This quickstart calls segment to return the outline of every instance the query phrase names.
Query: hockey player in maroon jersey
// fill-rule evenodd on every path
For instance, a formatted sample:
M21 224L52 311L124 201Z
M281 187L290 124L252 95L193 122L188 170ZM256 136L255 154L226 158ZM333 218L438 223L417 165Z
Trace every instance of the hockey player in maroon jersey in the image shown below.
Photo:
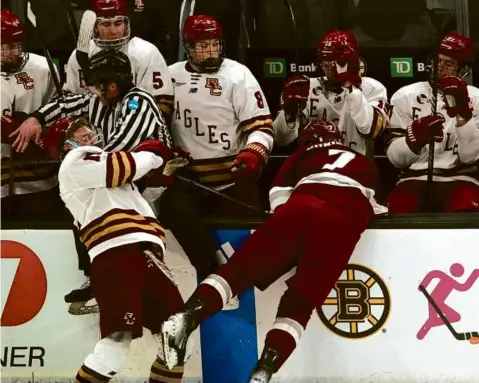
M437 115L432 115L431 104L433 96L432 85L428 82L417 82L399 89L391 98L393 109L390 125L387 130L388 144L387 155L392 164L401 170L400 179L388 198L390 213L412 213L428 210L426 197L429 148L429 141L435 141L432 204L432 211L454 212L461 211L479 211L479 88L467 85L462 79L471 69L474 58L474 43L470 38L454 33L450 33L444 37L440 46L438 67L439 87L440 94L437 101Z
M91 285L93 294L99 305L101 337L77 373L75 381L80 383L107 382L117 374L127 362L129 347L133 339L141 337L145 326L160 341L161 322L182 307L183 300L169 270L163 261L165 249L165 234L152 209L140 193L137 182L141 181L149 186L162 187L175 169L186 164L187 153L168 148L161 140L144 140L131 152L124 151L108 152L97 146L97 140L90 124L85 119L61 118L50 127L44 137L44 148L52 158L62 160L59 172L60 196L73 217L74 223L79 230L80 239L87 249L91 260ZM180 382L183 375L182 361L172 372L166 369L161 345L151 368L149 383Z
M299 137L299 149L287 159L277 175L270 193L271 209L275 212L247 240L218 272L207 277L199 286L180 312L165 322L162 329L165 360L168 367L173 367L177 361L182 359L187 338L202 321L216 312L232 297L253 286L263 290L292 268L297 267L296 274L287 281L288 287L280 302L275 323L266 337L263 353L250 378L250 382L267 383L293 352L315 307L321 306L347 264L360 237L375 214L386 213L386 208L377 204L374 198L379 182L379 176L375 165L364 156L356 153L342 144L341 134L335 124L327 121L316 120L309 123Z

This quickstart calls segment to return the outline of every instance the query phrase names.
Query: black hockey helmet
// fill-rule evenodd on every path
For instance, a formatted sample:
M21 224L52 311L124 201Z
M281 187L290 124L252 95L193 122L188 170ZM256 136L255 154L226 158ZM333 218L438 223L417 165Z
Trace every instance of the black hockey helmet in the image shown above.
M115 49L104 49L93 55L90 59L87 78L88 85L99 86L103 86L112 81L118 84L123 90L127 90L133 86L133 75L130 61L127 55Z

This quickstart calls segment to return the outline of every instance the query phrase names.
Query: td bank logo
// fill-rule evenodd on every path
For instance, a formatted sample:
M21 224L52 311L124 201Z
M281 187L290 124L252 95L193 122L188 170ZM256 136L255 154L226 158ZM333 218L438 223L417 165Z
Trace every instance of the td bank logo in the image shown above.
M356 264L349 264L321 307L317 309L318 316L324 325L332 332L342 337L353 339L358 339L367 337L375 333L383 327L389 315L391 302L389 292L386 285L379 275L372 270L364 266Z
M413 61L411 57L407 57L405 58L390 58L391 76L394 77L413 77Z
M280 77L285 78L286 76L286 60L283 58L265 58L263 64L263 68L264 76L269 78L276 77Z

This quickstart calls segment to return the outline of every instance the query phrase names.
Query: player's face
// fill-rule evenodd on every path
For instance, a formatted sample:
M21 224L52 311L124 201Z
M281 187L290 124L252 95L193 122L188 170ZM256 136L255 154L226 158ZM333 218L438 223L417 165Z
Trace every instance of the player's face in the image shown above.
M199 40L193 44L190 49L190 54L194 62L201 63L215 62L220 59L221 51L221 44L220 40L216 39Z
M2 44L1 46L2 52L1 50L2 55L1 60L4 63L12 64L17 63L20 61L20 57L22 50L22 43L20 42L16 42L14 43L6 44Z
M336 74L336 65L335 61L322 61L321 63L321 67L326 77L330 80L334 79L334 78Z
M119 16L114 18L102 18L98 19L97 25L98 35L101 40L114 40L119 39L125 36L126 26L125 18L123 16Z
M438 76L439 78L443 78L447 76L458 76L459 70L459 63L454 59L450 57L441 54L439 55L438 64Z
M86 126L84 126L79 128L71 135L70 139L75 142L80 146L88 146L93 145L96 143L97 139L95 133L90 129Z

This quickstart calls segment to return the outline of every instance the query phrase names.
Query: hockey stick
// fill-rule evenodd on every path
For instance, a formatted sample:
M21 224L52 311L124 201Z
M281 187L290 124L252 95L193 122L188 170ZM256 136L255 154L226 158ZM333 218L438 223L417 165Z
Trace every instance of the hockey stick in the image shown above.
M236 204L244 207L259 214L263 215L267 215L266 211L262 211L253 206L248 204L229 196L224 193L215 190L195 181L185 177L175 174L174 177L182 181L186 182L206 191Z
M78 30L73 13L71 8L70 1L68 0L63 0L62 3L64 7L67 17L68 24L70 29L70 31L74 40L74 42L77 42L78 38Z
M299 35L294 10L290 1L291 0L284 0L284 3L289 12L293 31L295 46L295 59L297 67L299 67L300 57L300 52ZM301 103L297 113L297 118L299 121L299 129L302 130L307 124L305 117L301 108Z
M95 25L97 17L95 13L90 10L86 10L82 17L78 38L76 52L76 58L81 69L82 70L84 79L86 83L89 76L89 48L91 39L93 35Z
M40 30L37 26L36 17L31 8L31 3L30 0L27 4L27 17L36 32L39 41L45 56L57 93L60 98L63 94L60 82L57 71L54 65L42 34Z
M432 69L433 70L432 81L432 98L431 109L432 115L437 115L437 101L439 89L438 69L440 45L444 36L450 28L453 17L452 13L448 13L444 19L435 26L438 32L437 37L436 44L434 48L434 53ZM428 160L428 166L426 190L427 190L427 199L429 211L432 211L433 187L434 159L435 143L432 139L429 143Z
M479 337L479 332L474 332L476 331L471 332L459 333L455 330L449 321L433 299L422 284L419 287L420 291L424 294L426 298L431 305L439 316L455 339L460 340L468 340L472 338L476 338Z

